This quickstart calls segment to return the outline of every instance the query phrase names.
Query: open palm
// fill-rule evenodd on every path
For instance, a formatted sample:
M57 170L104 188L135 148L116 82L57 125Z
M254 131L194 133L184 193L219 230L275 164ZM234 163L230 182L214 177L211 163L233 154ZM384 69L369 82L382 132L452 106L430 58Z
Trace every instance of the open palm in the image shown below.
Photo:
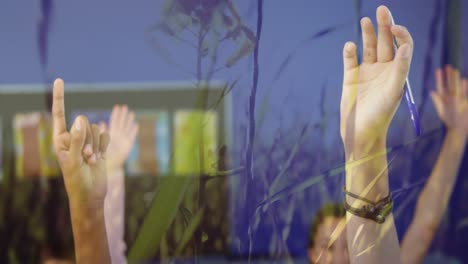
M435 74L437 90L430 93L437 112L441 120L447 127L449 129L455 130L464 136L468 136L468 96L467 98L468 82L466 79L461 79L459 71L447 65L445 69L445 77L442 69L438 69Z
M134 144L136 136L139 128L137 123L135 121L135 116L134 112L128 110L126 105L121 106L116 104L113 108L108 129L104 123L101 124L101 130L107 130L111 138L108 149L107 163L109 170L118 169L123 168L124 164L128 158L130 152Z
M412 37L405 27L396 25L391 27L391 15L389 10L382 6L377 9L378 37L376 36L373 25L370 19L366 17L361 20L363 47L362 65L358 64L356 48L355 44L351 42L346 43L343 50L344 68L343 88L341 104L341 135L345 144L351 141L356 142L371 142L379 138L385 138L388 128L401 99L406 78L408 74L411 61L413 46ZM394 54L393 36L398 40L399 50Z

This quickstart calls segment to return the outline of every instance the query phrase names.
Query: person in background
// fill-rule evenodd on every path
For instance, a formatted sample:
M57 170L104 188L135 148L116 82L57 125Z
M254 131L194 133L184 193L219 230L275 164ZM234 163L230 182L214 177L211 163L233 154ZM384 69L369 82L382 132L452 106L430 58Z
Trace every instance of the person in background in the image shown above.
M338 237L334 238L334 243L329 244L332 236L337 227L341 225L345 225L346 219L345 220L346 212L344 208L341 204L330 203L322 206L316 214L309 231L308 257L309 263L349 263L349 259L347 245L346 232L341 232Z
M418 199L413 219L403 239L401 246L401 262L406 263L422 263L428 251L434 236L441 222L454 186L468 135L468 80L460 78L460 72L449 65L444 70L437 69L435 75L437 90L431 92L431 97L438 115L446 128L445 138L435 166ZM329 204L322 207L317 214L311 226L309 237L308 258L311 263L348 263L349 259L346 238L346 232L342 232L333 236L337 227L345 225L346 212L342 204ZM329 244L333 238L333 243Z
M127 105L114 105L109 122L108 128L105 123L100 123L100 129L101 133L108 132L110 136L110 141L107 152L106 167L108 176L107 183L107 194L105 200L104 209L105 221L107 232L107 236L112 263L118 264L122 263L126 263L126 245L124 241L124 221L125 199L125 186L124 165L134 144L139 128L138 124L135 121L135 113L129 110Z

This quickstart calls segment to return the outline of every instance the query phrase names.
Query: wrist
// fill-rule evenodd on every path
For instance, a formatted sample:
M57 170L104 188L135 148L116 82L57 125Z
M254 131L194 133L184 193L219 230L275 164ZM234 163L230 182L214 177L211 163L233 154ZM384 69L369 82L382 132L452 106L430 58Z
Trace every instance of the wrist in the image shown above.
M71 215L91 217L103 213L104 209L104 199L83 200L77 199L70 199L69 204L70 211Z
M386 141L381 137L373 142L371 141L361 144L346 149L346 189L350 192L354 193L373 201L377 201L382 198L388 195L388 180L386 148ZM347 200L351 203L355 200L354 199Z
M451 140L454 144L459 145L463 147L466 145L467 137L466 133L463 132L456 129L450 128L448 128L446 134L446 138Z
M386 136L381 136L374 139L364 140L356 140L353 142L347 141L343 141L344 145L346 161L353 161L366 158L375 155L381 155L385 153L386 149Z
M122 175L124 171L124 167L123 165L108 163L106 165L107 174L110 175L112 175L118 173L122 173Z

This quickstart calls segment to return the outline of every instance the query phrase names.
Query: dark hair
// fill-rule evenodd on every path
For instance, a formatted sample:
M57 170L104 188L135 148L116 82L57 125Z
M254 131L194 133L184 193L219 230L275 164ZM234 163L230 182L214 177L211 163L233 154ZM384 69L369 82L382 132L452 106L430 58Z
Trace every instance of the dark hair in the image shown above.
M346 212L342 204L335 203L331 203L325 205L320 208L315 217L312 223L309 234L309 242L308 247L311 248L314 246L314 239L317 233L317 231L319 227L324 221L327 217L332 217L341 218L345 217L346 213Z

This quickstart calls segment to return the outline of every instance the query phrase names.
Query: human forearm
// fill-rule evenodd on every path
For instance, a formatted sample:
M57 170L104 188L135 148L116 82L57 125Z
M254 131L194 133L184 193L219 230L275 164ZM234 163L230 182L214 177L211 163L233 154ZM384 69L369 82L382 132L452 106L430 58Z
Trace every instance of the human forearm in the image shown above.
M454 131L449 130L446 135L443 145L435 166L418 200L415 221L426 219L431 219L433 226L438 226L446 209L456 178L465 147L466 141L466 137Z
M435 166L426 184L419 197L414 218L403 240L402 247L402 259L404 263L420 263L424 258L431 244L434 235L442 219L455 183L457 174L466 143L466 137L453 130L448 130Z
M107 189L105 163L105 159L110 138L107 132L100 132L98 126L90 123L85 116L78 116L73 123L72 128L68 131L65 118L64 85L63 80L58 79L54 82L52 111L53 123L53 134L54 148L60 167L63 176L65 188L69 199L69 206L75 247L76 263L110 263L103 209Z
M400 263L399 245L391 212L391 204L389 199L385 199L389 193L386 152L386 136L392 120L400 102L411 63L413 48L413 41L411 35L406 28L400 25L392 25L392 15L386 6L380 6L377 10L378 37L376 34L374 26L370 18L366 17L360 20L363 46L362 55L362 64L358 63L357 47L353 42L347 42L343 47L343 85L340 109L340 133L345 144L346 160L347 216L347 237L351 263ZM352 196L361 198L356 203ZM395 39L399 47L395 52ZM361 163L357 161L363 159L367 159Z
M111 263L107 241L104 214L103 204L91 207L85 206L81 204L78 205L71 202L70 205L70 210L75 249L76 263Z
M368 219L347 213L347 234L350 259L352 263L397 263L394 256L399 254L399 245L393 218L392 214L388 215L384 223L380 224ZM384 140L379 140L364 147L355 147L351 150L346 149L347 166L346 171L346 190L357 195L364 198L375 202L385 197L389 194L387 163L386 150L386 145ZM361 208L366 203L348 196L346 198L348 204L355 208Z
M349 144L345 144L346 166L346 190L350 192L366 198L372 201L376 201L388 195L389 190L388 185L387 159L386 154L386 143L384 139L379 139L368 144L357 144L350 147ZM361 204L360 201L357 201L349 196L349 202Z
M124 167L135 141L139 128L138 124L135 120L135 113L129 110L127 105L115 105L112 111L108 128L105 124L100 125L102 130L108 130L111 137L108 154L106 161L106 170L108 174L107 187L107 194L105 200L105 213L107 233L109 244L111 258L113 263L126 263L126 246L124 238L124 232L125 226L124 222L125 206L125 182Z
M125 193L124 174L124 170L121 166L117 168L108 168L109 175L108 180L108 192L105 201L105 211L104 209L106 227L110 253L111 257L113 263L125 263L126 259L125 255L126 245L124 241L124 210L125 206L124 203Z

